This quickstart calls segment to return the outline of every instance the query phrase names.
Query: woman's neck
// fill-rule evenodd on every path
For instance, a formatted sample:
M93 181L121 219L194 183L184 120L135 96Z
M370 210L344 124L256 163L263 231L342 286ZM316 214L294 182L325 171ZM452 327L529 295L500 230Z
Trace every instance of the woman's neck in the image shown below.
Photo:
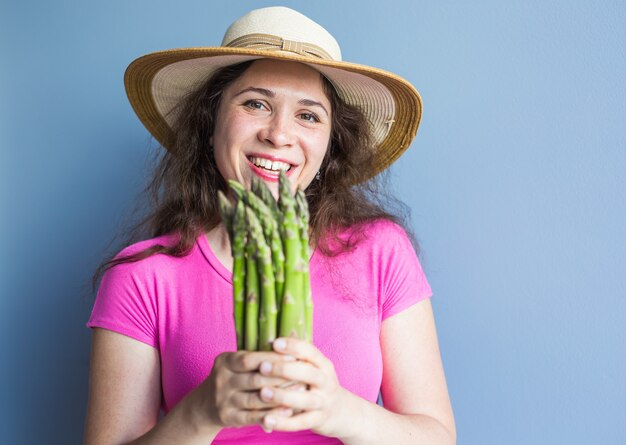
M215 227L205 234L207 240L213 252L220 262L230 271L232 271L233 261L228 234L223 224L220 224Z

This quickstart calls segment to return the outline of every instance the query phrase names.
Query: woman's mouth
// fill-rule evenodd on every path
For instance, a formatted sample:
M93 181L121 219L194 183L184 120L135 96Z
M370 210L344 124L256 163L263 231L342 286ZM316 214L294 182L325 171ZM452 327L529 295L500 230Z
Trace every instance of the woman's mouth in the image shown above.
M288 175L294 166L286 162L278 160L273 160L265 158L251 156L247 158L252 169L255 173L263 179L270 181L278 181L280 172L283 171Z

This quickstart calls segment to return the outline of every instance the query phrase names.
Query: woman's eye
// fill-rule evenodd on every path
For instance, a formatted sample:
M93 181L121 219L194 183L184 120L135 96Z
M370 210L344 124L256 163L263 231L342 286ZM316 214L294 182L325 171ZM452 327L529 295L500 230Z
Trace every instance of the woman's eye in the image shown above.
M315 114L311 113L303 113L300 115L302 119L311 122L319 122L319 120Z
M262 102L254 100L249 100L244 103L245 107L246 106L253 109L257 109L260 110L265 108L264 104Z

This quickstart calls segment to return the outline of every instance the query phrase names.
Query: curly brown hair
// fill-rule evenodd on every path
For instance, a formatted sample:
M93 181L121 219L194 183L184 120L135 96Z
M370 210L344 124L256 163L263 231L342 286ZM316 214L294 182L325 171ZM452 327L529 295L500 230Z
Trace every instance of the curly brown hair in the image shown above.
M218 170L209 144L222 95L226 88L242 75L254 61L248 61L219 69L205 82L185 98L174 112L178 113L174 130L175 138L169 150L163 150L163 155L145 192L151 197L153 211L133 228L125 244L130 244L142 238L174 233L178 234L178 242L173 246L156 245L129 256L120 256L106 261L99 266L93 277L94 289L101 275L108 269L118 264L137 261L158 253L179 257L189 253L199 235L216 227L221 221L218 208L217 190L226 191L227 185ZM331 104L332 114L332 125L330 146L321 165L319 179L314 180L305 191L310 209L310 239L323 254L333 256L353 248L363 238L363 223L379 219L387 219L403 226L411 238L417 251L418 245L404 223L408 213L406 206L389 194L386 188L386 174L381 173L363 182L363 177L370 177L375 158L369 123L358 108L343 101L327 78L320 74L325 92ZM338 236L348 226L352 229L348 238Z

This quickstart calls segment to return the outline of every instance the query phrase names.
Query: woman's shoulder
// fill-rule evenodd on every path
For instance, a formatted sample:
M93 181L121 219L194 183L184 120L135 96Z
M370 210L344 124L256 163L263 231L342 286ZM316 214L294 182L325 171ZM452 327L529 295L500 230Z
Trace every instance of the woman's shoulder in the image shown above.
M398 237L408 237L407 232L403 226L391 220L383 218L380 218L363 224L363 229L364 233L373 237L381 237L383 238L387 236Z
M410 253L416 253L416 247L406 229L398 223L387 219L378 219L366 224L363 228L363 235L362 244L371 251L374 251L381 255L397 255L401 252Z
M179 236L172 234L168 234L142 240L129 245L120 250L113 260L114 265L107 270L107 273L119 276L126 276L143 277L147 279L156 275L164 277L184 266L190 259L190 255L176 256L163 252L162 248L174 247L178 242Z
M135 242L121 249L115 258L129 257L158 246L169 247L175 246L179 239L178 235L172 234L165 234L155 237Z
M345 230L341 236L356 237L359 239L359 244L363 243L375 245L380 244L386 244L403 240L409 240L409 235L403 226L389 219L381 218L361 223Z
M330 237L326 239L327 244L331 252L335 252L372 255L375 252L381 254L395 250L399 246L404 246L412 249L412 241L408 233L403 226L391 220L380 218L373 220L363 222L341 230L336 233L336 238Z

